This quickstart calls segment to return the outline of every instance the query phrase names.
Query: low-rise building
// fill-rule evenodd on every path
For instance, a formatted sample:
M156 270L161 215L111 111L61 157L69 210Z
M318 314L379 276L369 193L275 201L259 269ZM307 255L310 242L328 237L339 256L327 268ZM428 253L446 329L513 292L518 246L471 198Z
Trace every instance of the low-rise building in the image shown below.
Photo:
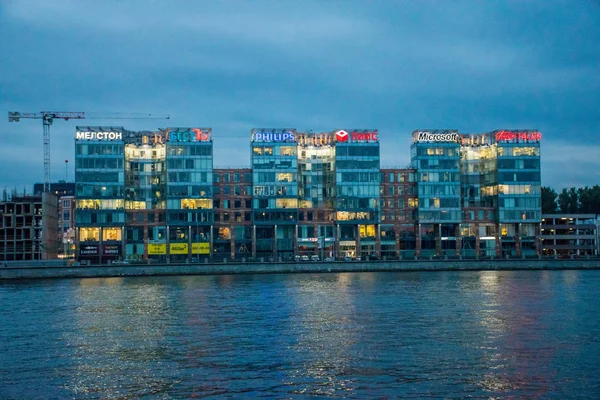
M599 254L599 242L600 220L598 214L543 214L542 219L541 231L542 253L544 255L563 257L578 256L595 256Z

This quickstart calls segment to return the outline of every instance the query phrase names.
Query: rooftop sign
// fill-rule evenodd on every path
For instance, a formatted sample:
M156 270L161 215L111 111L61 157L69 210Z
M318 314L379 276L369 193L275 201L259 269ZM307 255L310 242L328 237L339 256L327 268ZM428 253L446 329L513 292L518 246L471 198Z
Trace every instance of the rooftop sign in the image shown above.
M504 130L496 132L495 136L496 142L503 141L540 141L542 137L541 133L537 131L511 131Z
M296 142L296 134L295 129L252 129L252 142Z
M452 131L448 130L442 131L434 130L436 131L417 131L413 132L413 142L445 142L449 143L458 142L460 138L460 136L457 131Z
M103 132L105 131L76 131L76 140L122 140L123 138L122 132L109 131Z
M212 128L167 128L165 132L168 142L203 142L212 140Z
M378 142L378 130L353 130L349 132L346 130L338 130L335 134L337 142L346 142L349 140L355 142L357 141L362 142Z

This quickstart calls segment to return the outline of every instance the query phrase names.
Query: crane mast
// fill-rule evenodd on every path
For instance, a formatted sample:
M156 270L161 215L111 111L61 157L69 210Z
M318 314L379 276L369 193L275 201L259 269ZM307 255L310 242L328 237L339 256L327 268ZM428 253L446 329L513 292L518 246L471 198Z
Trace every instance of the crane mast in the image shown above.
M43 111L34 113L8 112L8 118L9 122L18 122L22 119L42 119L43 125L43 142L44 164L44 192L50 192L50 169L51 163L50 140L50 129L54 119L61 119L66 121L70 119L170 119L169 115L151 114L124 114L120 113L110 114L87 114L84 112L69 112L47 111Z

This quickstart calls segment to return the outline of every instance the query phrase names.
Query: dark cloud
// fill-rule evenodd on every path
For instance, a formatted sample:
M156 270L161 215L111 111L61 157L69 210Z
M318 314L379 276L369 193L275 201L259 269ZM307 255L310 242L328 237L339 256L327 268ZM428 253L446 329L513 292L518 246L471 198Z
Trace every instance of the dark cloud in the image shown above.
M12 0L0 4L0 49L3 59L0 65L0 112L51 110L171 113L172 121L146 120L85 121L89 125L122 125L132 129L153 129L164 126L213 126L215 141L215 165L243 166L249 162L249 132L252 127L295 127L299 129L330 130L339 127L379 127L384 166L409 164L410 131L420 127L456 128L464 132L478 132L501 128L538 128L544 135L543 183L559 187L599 183L597 173L578 174L578 165L585 165L587 171L598 170L600 161L588 151L578 156L554 149L586 150L597 144L600 121L600 8L597 2L503 2L289 1L215 2L21 1ZM10 125L3 116L0 122L3 140L0 157L3 172L0 185L12 186L43 179L41 122L32 120ZM64 159L73 159L74 122L57 121L52 130L53 179L64 178ZM560 168L569 159L569 171Z

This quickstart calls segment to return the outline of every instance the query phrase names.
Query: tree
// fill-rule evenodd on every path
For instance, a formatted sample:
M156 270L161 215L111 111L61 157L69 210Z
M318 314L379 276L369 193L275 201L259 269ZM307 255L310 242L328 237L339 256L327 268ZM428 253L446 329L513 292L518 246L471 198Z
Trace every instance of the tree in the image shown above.
M557 201L558 195L555 190L549 187L541 187L541 198L542 214L550 214L557 213Z
M577 192L579 200L580 207L579 212L584 213L600 213L600 186L596 185L591 188L587 187L578 189Z
M558 202L559 208L561 213L577 213L579 210L579 195L577 190L573 187L569 189L564 188L558 196Z

